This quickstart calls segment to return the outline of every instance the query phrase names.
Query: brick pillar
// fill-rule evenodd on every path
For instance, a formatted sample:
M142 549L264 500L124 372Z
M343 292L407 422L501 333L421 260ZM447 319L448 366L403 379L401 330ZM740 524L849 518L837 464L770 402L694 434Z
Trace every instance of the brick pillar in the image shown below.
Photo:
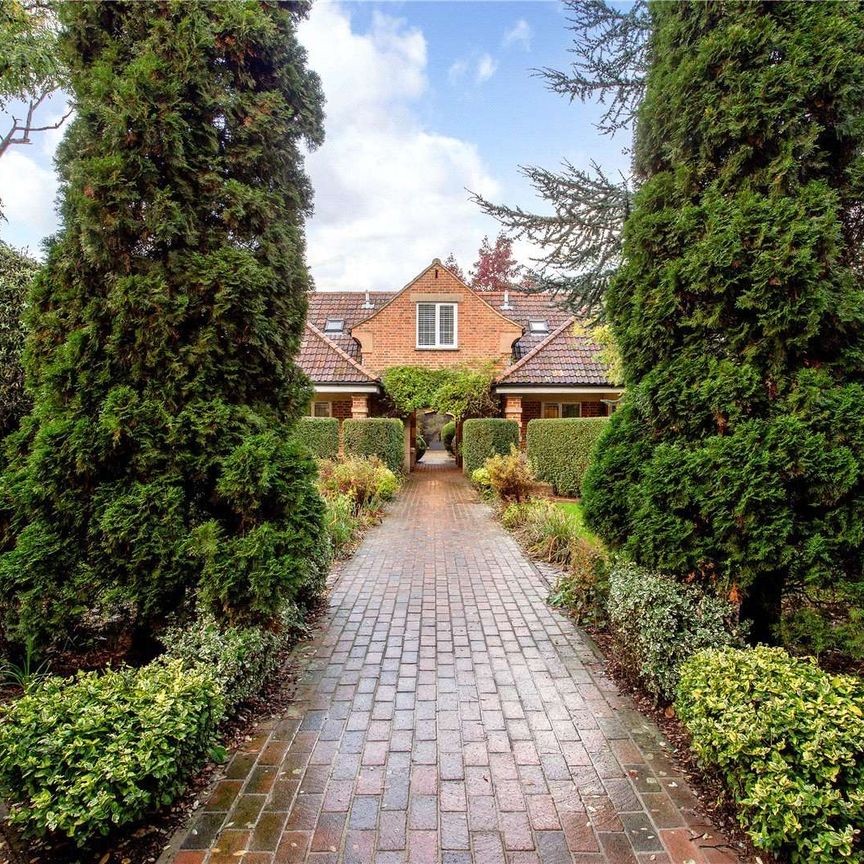
M520 447L524 442L522 419L522 397L507 395L505 398L504 414L506 419L516 421L519 427Z
M358 394L352 396L351 415L352 419L358 419L367 418L369 415L369 398L367 394Z

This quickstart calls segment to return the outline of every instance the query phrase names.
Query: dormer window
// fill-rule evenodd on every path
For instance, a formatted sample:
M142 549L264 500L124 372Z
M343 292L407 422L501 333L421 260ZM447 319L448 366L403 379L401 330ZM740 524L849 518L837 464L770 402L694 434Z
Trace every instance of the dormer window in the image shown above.
M421 349L455 349L457 345L457 303L443 303L421 302L417 304L416 321L416 348Z
M529 331L532 333L548 333L549 331L548 322L544 320L533 320L529 322Z
M344 329L344 319L328 318L325 323L324 330L325 333L342 333Z

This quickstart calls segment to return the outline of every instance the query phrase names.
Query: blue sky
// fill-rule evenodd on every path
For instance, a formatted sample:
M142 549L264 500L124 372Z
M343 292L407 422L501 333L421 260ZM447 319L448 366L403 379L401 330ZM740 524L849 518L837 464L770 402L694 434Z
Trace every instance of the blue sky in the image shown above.
M308 158L308 168L316 193L316 212L308 227L308 259L318 288L398 288L435 257L455 251L463 265L471 265L484 232L494 236L498 225L469 202L466 187L503 202L543 209L517 168L521 163L555 167L565 158L585 167L592 158L610 170L627 167L626 138L606 139L594 129L598 106L574 104L550 92L532 70L539 67L566 68L571 41L563 8L556 2L345 2L318 0L300 32L313 68L321 74L327 99L326 143ZM42 238L57 227L52 204L57 190L51 159L61 133L48 133L29 147L8 152L0 162L0 192L8 221L0 226L0 237L37 252ZM57 100L45 110L45 120L63 112ZM525 259L535 251L523 243L516 251Z

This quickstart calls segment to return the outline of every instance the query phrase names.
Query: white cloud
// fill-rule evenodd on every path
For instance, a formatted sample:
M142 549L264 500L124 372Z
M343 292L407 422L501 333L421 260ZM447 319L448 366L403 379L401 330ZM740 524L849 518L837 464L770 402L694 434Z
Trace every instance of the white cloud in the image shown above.
M531 27L525 19L519 19L511 30L506 33L502 40L502 46L506 48L515 45L520 45L525 51L530 51L533 32Z
M485 53L478 59L475 77L476 84L479 84L489 80L495 73L497 69L497 63L490 54Z
M456 60L448 69L448 78L451 84L455 85L464 80L464 78L468 71L469 65L468 60Z
M399 19L377 13L368 33L354 32L349 12L336 3L316 3L300 32L312 67L321 75L326 96L325 144L307 157L307 166L315 192L315 214L308 226L308 259L318 289L396 289L436 257L445 258L452 249L463 263L473 262L481 235L496 232L496 224L468 200L466 187L494 198L501 190L472 143L425 127L420 119L421 101L428 89L426 43L423 33ZM468 66L454 74L468 75Z
M38 240L54 232L58 224L54 206L58 183L55 172L41 166L23 151L20 146L8 149L0 161L0 185L3 213L7 221L2 224L4 239L15 246L29 246L32 254L39 254Z

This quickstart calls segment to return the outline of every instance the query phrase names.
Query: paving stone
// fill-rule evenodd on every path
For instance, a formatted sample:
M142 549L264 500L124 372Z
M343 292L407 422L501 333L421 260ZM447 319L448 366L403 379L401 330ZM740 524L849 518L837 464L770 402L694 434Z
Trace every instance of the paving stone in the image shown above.
M517 864L685 864L738 864L729 846L698 811L698 801L672 762L661 734L614 685L583 634L566 616L548 606L549 579L494 520L459 472L432 465L413 472L384 522L371 530L352 559L343 565L312 640L297 647L292 664L298 676L295 699L280 718L263 723L238 750L183 840L173 864Z

